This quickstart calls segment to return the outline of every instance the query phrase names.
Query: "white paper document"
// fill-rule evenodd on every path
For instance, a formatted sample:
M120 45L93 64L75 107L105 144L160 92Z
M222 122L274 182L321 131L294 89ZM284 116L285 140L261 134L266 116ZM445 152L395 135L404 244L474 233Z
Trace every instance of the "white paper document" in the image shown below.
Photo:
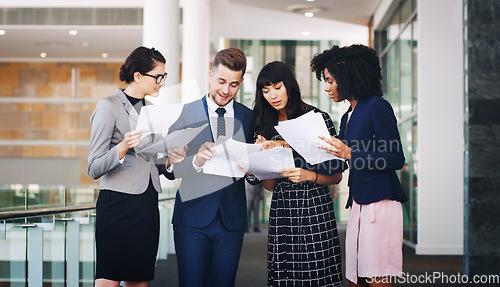
M236 141L232 138L215 146L215 153L211 159L207 161L203 167L203 173L223 176L241 178L246 174L238 167L238 160L248 157L248 154L262 150L262 145L258 144L249 144Z
M287 168L294 168L295 166L292 150L291 148L276 147L271 149L249 153L247 158L241 159L239 164L260 180L275 178L281 177L280 170Z
M208 123L196 128L188 128L181 130L177 130L171 133L164 137L160 140L148 145L146 145L137 152L143 154L153 154L160 153L167 154L171 150L177 148L182 150L185 145L189 144L204 128L208 126Z
M164 104L160 105L151 105L143 106L140 112L136 128L143 130L141 140L145 137L150 134L158 134L167 133L171 125L176 122L180 115L183 109L183 104Z
M317 164L326 161L339 158L322 150L317 146L324 146L328 144L319 138L320 135L330 139L330 135L328 129L321 114L311 111L297 118L290 120L280 122L275 128L287 143L303 157L309 164Z

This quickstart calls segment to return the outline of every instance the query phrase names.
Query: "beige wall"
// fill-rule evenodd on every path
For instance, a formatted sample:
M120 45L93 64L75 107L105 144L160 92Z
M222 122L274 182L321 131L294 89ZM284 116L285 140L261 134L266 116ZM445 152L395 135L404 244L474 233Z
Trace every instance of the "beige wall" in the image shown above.
M80 180L81 186L98 185L87 175L86 168L87 163L88 143L90 136L90 124L89 120L98 99L112 94L117 87L122 87L123 83L119 81L119 73L120 63L0 63L0 141L4 144L0 145L0 157L7 157L80 158ZM79 77L72 77L72 68L78 69ZM10 145L8 140L16 140L15 144ZM44 143L39 141L49 141Z

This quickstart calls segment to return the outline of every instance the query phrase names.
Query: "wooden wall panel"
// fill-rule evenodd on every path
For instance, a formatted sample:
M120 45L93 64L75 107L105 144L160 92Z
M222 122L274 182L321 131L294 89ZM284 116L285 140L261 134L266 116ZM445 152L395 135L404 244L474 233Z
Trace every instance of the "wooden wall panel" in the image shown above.
M120 63L52 63L38 62L36 63L0 63L0 98L19 98L19 102L12 102L8 101L0 103L0 141L4 142L0 148L0 157L33 157L78 158L82 161L80 175L82 187L96 187L99 182L91 179L87 174L87 167L88 145L74 145L72 141L81 142L86 142L90 140L90 119L98 99L113 94L117 87L123 88L126 86L119 79ZM74 67L78 72L78 83L72 83L72 71ZM20 140L22 144L17 146L6 144L10 140ZM37 143L37 141L54 141L57 145L47 145ZM79 101L71 102L75 99L94 99L95 102L85 102ZM74 86L78 88L75 96L71 90Z

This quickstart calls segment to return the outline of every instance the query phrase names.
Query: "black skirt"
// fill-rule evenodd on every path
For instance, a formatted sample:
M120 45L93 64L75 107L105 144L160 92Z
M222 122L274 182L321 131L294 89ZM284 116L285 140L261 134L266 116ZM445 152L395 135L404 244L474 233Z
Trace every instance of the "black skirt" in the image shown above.
M96 218L95 231L97 255L96 270L96 279L102 278L117 281L149 281L154 279L154 273L159 240L159 223L158 194L150 180L149 186L145 192L138 195L129 194L107 190L100 190L96 206Z

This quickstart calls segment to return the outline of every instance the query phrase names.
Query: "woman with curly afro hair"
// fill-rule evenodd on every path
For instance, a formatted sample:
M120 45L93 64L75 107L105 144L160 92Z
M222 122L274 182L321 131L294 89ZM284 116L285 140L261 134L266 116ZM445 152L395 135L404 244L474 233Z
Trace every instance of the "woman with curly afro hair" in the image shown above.
M315 56L311 63L312 71L316 73L318 80L324 79L326 83L325 90L333 101L338 102L347 100L351 106L341 119L339 137L322 138L328 144L322 147L326 152L348 160L349 164L349 195L346 208L351 208L346 234L346 276L352 286L392 286L391 276L396 276L402 272L403 215L401 203L408 199L395 172L403 167L405 161L395 115L390 104L382 98L382 77L379 59L375 50L363 45L353 45L344 47L335 46Z

